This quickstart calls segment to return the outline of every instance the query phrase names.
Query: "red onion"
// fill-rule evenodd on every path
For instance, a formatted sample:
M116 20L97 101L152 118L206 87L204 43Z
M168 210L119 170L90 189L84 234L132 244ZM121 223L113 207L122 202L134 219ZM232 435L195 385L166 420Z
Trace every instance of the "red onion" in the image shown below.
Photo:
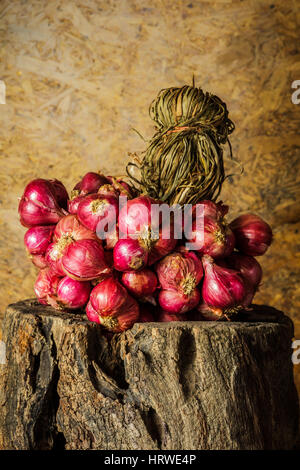
M172 289L181 291L183 294L188 295L192 292L199 283L203 276L203 270L201 262L195 253L186 251L184 252L175 252L170 254L157 263L156 270L161 287L168 290Z
M111 316L117 316L120 310L127 299L129 295L125 287L120 284L114 277L109 277L98 284L92 291L90 297L90 301L93 307L98 314Z
M88 172L82 179L81 181L76 184L72 192L72 196L84 195L92 193L96 193L101 186L105 184L109 183L109 181L103 174L99 173L92 172Z
M227 318L226 314L222 310L218 308L212 307L203 302L197 306L197 310L193 312L192 319L192 320L197 321L215 321L222 320Z
M99 197L100 196L105 197L109 196L118 199L119 195L120 195L118 191L116 190L112 184L105 184L100 187L97 193Z
M132 327L134 323L138 322L139 316L139 307L136 301L132 298L128 297L121 310L117 316L110 316L99 314L99 318L100 324L108 330L112 332L117 333L124 331Z
M118 332L129 328L137 321L139 314L139 308L137 303L134 299L130 297L126 289L115 279L115 278L110 277L97 285L91 292L90 301L93 308L99 316L99 320L102 325L111 331Z
M70 242L85 239L93 239L98 240L98 239L95 233L81 224L76 215L71 214L62 218L57 225L54 232L54 240L58 241L63 238L64 239L69 239Z
M239 306L242 302L246 294L246 287L241 275L237 271L220 266L214 262L212 258L206 255L207 256L203 256L202 261L205 273L202 290L202 295L204 302L213 307L220 308L222 310Z
M152 214L151 212L152 206L159 206L159 202L147 196L141 196L127 202L127 203L121 210L119 216L119 226L120 236L124 237L128 236L131 238L138 239L142 245L149 254L148 263L150 265L155 263L156 261L172 251L178 242L174 238L174 224L172 220L170 222L170 229L166 226L162 226L162 217L160 213L157 221L152 220Z
M148 236L148 232L151 231L151 208L152 204L157 204L157 201L147 196L141 196L126 202L128 203L120 209L119 220L119 229L123 237L127 235L134 238ZM153 230L155 229L153 226Z
M234 252L226 259L226 263L227 263L229 267L240 272L242 276L242 278L246 281L256 289L259 285L261 281L262 277L262 269L260 265L257 260L253 257Z
M62 258L67 249L68 243L63 244L58 242L56 243L52 243L49 245L45 255L45 260L46 262L51 268L54 273L59 276L65 276L65 273L62 266Z
M184 314L172 314L166 311L162 311L159 313L158 320L160 322L164 322L183 321L187 321L188 317Z
M24 241L27 251L31 254L43 255L51 242L53 233L55 226L53 225L46 226L35 226L26 231L24 238Z
M120 239L116 244L113 251L114 261L114 266L116 270L121 271L125 271L138 270L143 268L147 264L148 254L141 244L138 239Z
M236 241L236 247L243 253L247 255L254 256L263 255L272 242L272 231L270 226L258 216L253 214L245 214L236 218L235 220L231 222L230 226L235 235Z
M40 269L44 269L44 268L48 267L48 264L46 260L45 255L33 254L34 255L30 255L29 257L31 261L36 267Z
M174 290L161 290L158 297L159 303L163 310L173 314L180 314L185 313L192 309L199 303L200 299L200 291L196 288L188 295L184 295L182 292Z
M110 182L113 187L118 193L120 195L125 196L129 199L132 199L134 196L134 189L128 183L121 179L110 176L107 176L107 178Z
M78 208L79 205L82 200L87 196L84 195L80 195L82 196L76 196L69 200L68 201L68 212L71 214L77 214Z
M55 190L50 181L43 179L35 179L27 185L19 204L19 212L21 224L26 227L30 227L38 225L49 225L57 223L65 213L64 209L60 207L57 201Z
M50 268L46 268L41 270L36 280L34 287L35 294L41 304L49 304L49 299L57 294L57 287L61 278L56 275Z
M49 180L52 185L53 186L56 199L60 207L61 207L67 210L69 197L66 189L62 182L56 179L52 179L54 180Z
M103 248L98 241L90 239L83 240L79 240L72 243L68 246L62 258L62 267L66 275L67 275L73 279L84 281L95 279L104 273L108 273L111 269L106 264Z
M99 316L96 311L93 307L90 301L87 303L86 310L86 314L89 320L93 322L100 323Z
M158 240L151 240L148 244L150 248L148 262L149 266L153 264L174 250L177 244L177 240L173 238L173 224L171 224L170 233L167 227L160 228L159 232L159 236ZM146 247L147 245L146 241Z
M105 219L106 223L110 226L115 225L117 221L118 209L118 200L114 197L109 196L103 197L97 194L92 194L85 197L80 203L78 207L77 214L79 219L82 224L91 230L95 232L99 223Z
M129 292L139 299L147 301L152 299L148 298L155 292L157 288L157 278L154 272L149 269L143 269L137 272L133 271L129 272L124 272L122 276L122 282L125 286Z
M233 251L235 242L234 234L233 233L229 226L222 222L219 222L213 218L204 216L203 218L194 219L192 223L192 230L186 232L186 237L189 242L195 245L191 248L202 254L210 255L214 258L226 257Z
M87 302L88 302L91 289L91 286L89 282L82 282L72 279L66 276L61 279L57 287L56 297L49 301L52 306L57 309L65 308L70 309L78 309L84 307Z

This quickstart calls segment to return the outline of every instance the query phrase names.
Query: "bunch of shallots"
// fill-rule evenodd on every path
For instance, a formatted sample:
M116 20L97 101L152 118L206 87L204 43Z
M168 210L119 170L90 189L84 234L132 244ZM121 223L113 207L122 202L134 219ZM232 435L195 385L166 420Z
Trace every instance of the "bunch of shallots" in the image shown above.
M88 319L101 325L109 331L119 332L129 328L136 322L228 319L241 310L249 307L261 281L262 271L255 257L264 254L272 239L271 228L259 217L252 214L242 215L228 225L224 220L229 208L221 203L202 201L187 209L179 221L170 210L169 219L162 215L160 202L145 195L138 195L132 187L121 179L90 172L73 188L70 199L63 184L56 180L36 179L28 184L20 201L19 208L20 222L28 229L23 240L30 258L39 271L34 287L35 293L40 303L62 310L73 311L85 309Z

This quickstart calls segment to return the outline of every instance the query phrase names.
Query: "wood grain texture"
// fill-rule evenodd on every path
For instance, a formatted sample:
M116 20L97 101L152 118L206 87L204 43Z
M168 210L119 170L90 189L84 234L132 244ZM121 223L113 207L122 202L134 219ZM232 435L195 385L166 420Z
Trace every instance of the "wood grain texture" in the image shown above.
M18 224L17 203L26 183L34 177L61 178L69 189L88 170L101 170L115 174L123 174L129 152L142 151L146 145L130 128L136 128L148 139L153 133L153 125L148 116L148 106L161 88L191 83L194 73L197 85L220 96L227 104L236 128L231 140L235 157L245 168L240 175L240 166L227 161L228 172L233 173L224 186L221 198L232 207L232 215L251 210L266 218L274 227L275 241L267 256L262 259L265 275L257 302L271 304L286 311L295 320L296 334L300 337L299 200L299 122L300 106L291 103L291 83L300 77L300 54L299 47L300 13L297 1L265 0L232 1L134 0L91 0L85 1L33 0L29 2L2 0L0 8L0 79L5 81L7 90L6 105L0 105L1 184L0 279L0 314L2 318L6 304L32 295L35 271L27 260L23 246L24 229Z
M298 400L293 378L291 355L292 322L281 313L272 308L255 306L252 314L246 314L243 322L222 323L206 322L138 323L130 330L114 337L110 343L103 335L100 326L87 321L84 315L64 314L30 300L8 306L4 322L7 364L0 369L3 386L0 391L0 448L13 449L163 449L292 449L296 441L298 421Z

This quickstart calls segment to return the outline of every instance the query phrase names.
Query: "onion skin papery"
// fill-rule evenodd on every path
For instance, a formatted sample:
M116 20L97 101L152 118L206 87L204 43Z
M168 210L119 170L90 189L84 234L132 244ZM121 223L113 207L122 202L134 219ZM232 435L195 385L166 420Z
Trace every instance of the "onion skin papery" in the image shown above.
M56 198L56 191L49 180L41 179L35 179L27 185L20 201L18 211L19 211L20 221L22 225L28 228L39 225L52 225L58 222L66 213L64 209L60 207Z
M186 295L190 295L201 280L203 276L203 270L201 262L195 253L186 251L175 252L168 255L156 264L156 270L160 284L163 289L174 289L179 291Z
M117 333L124 331L132 327L134 323L138 322L139 316L139 307L137 302L133 298L129 297L124 304L120 312L116 317L112 316L104 316L100 314L99 315L100 324L108 330L112 332Z
M126 287L128 291L136 297L142 300L147 298L147 296L151 296L156 291L158 283L157 278L154 272L149 269L143 269L136 272L135 271L129 272L124 272L122 276L122 284Z
M194 321L225 321L225 320L229 321L237 315L241 311L243 307L239 306L223 310L209 306L203 302L197 306L196 310L192 312L191 319Z
M234 249L235 243L235 238L233 233L229 226L223 222L218 221L211 217L205 217L193 220L191 231L187 231L186 236L188 242L193 245L188 248L196 251L201 255L205 254L215 258L222 258L230 255Z
M207 254L201 258L205 273L202 288L202 293L203 301L210 306L223 310L231 308L235 308L241 306L246 293L246 286L239 272L219 265L209 256Z
M39 269L44 269L49 266L44 255L32 254L34 255L29 255L29 258L34 265Z
M43 255L46 251L48 247L51 242L55 226L53 225L46 226L35 226L29 229L25 234L24 239L24 243L28 253L38 255Z
M49 180L49 181L52 185L54 189L55 196L59 206L66 210L67 210L69 197L66 189L62 182L56 179L52 179L54 180Z
M61 278L54 273L50 268L46 268L41 270L35 282L34 288L35 294L37 298L40 303L46 305L50 305L49 300L51 297L56 296L57 291L57 287L59 283Z
M68 239L72 239L72 241L87 239L92 239L99 240L96 234L91 230L82 225L77 216L72 214L69 214L61 219L56 226L54 233L54 241L59 241L62 237Z
M91 303L91 301L89 301L86 306L86 309L85 309L87 317L89 321L94 322L99 324L100 323L99 316L96 311L93 307Z
M82 281L86 281L95 279L106 273L109 273L112 269L107 266L103 248L99 242L95 240L88 239L86 240L79 240L72 243L68 246L62 258L62 267L66 275L76 280Z
M162 290L159 292L158 299L160 305L162 309L170 313L175 314L182 314L187 312L195 308L198 304L201 298L199 290L196 288L187 296L178 291L174 290Z
M115 332L120 332L131 327L137 320L139 316L139 307L137 303L128 293L124 286L122 286L115 278L111 277L101 282L92 290L90 298L91 305L98 315L100 324L110 331Z
M84 226L93 231L96 232L97 227L100 222L105 219L106 223L110 226L114 226L116 224L118 215L118 201L115 197L109 196L104 197L97 194L92 194L85 197L80 203L78 207L77 214L80 221Z
M82 282L72 279L67 276L63 277L58 284L55 298L49 300L49 303L55 308L59 310L64 309L76 310L82 308L87 304L91 290L91 284L88 282Z
M113 252L114 264L114 268L119 271L135 271L139 270L143 268L147 265L148 258L148 254L139 241L140 240L133 239L127 238L129 239L120 239L114 247Z
M230 223L230 226L235 235L236 241L236 246L243 254L251 256L260 256L264 254L272 242L272 229L265 221L258 216L253 214L245 214L238 217Z
M228 257L225 261L227 263L228 267L236 270L240 272L244 280L246 281L256 289L259 285L261 281L262 277L262 269L260 265L257 260L253 256L245 255L235 252Z
M99 173L92 172L88 172L82 179L81 181L76 184L72 191L71 196L72 198L76 197L80 195L85 195L93 193L96 193L101 186L105 184L109 183L109 181L103 174Z

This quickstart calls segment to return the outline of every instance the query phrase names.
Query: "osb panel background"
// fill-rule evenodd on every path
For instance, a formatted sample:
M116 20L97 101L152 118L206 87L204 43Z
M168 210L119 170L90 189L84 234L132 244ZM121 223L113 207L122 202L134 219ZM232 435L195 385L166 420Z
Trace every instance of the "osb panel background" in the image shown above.
M70 188L88 170L102 170L109 173L122 174L130 152L144 150L144 143L130 128L137 128L147 139L153 134L153 125L148 116L148 106L161 88L191 83L194 73L197 85L218 95L227 102L236 129L231 139L235 156L245 167L241 175L238 166L232 167L236 177L228 179L221 197L232 206L232 215L250 210L263 216L273 225L275 236L274 245L262 260L265 276L257 302L271 304L291 315L296 324L296 337L300 338L300 315L299 250L300 208L297 192L300 168L299 161L300 148L299 119L300 107L291 103L291 81L300 78L300 56L299 49L300 9L297 0L198 1L162 0L110 0L60 1L52 0L20 1L1 0L0 77L7 85L7 105L1 105L1 233L0 281L1 285L1 315L8 303L33 295L34 269L26 258L23 246L24 229L18 224L17 211L18 199L26 183L34 177L59 178Z

